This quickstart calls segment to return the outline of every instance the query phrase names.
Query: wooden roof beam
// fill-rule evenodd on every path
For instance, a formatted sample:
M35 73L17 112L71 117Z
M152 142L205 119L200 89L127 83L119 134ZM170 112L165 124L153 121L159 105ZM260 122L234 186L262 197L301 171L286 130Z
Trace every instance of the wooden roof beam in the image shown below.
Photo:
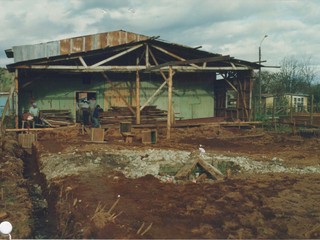
M138 44L140 45L137 45L128 49L113 56L99 62L93 65L89 66L89 68L93 68L98 66L102 66L101 65L110 61L124 55L141 47L142 46L144 45L142 44Z
M86 72L101 72L105 71L116 72L136 72L137 70L141 71L142 70L146 70L146 72L150 72L150 68L146 68L146 66L138 65L140 66L103 66L93 67L77 66L55 65L24 65L16 67L18 69L27 69L42 70L63 71ZM196 72L215 71L213 72L222 71L234 71L251 70L251 67L241 67L237 66L236 68L231 67L214 67L196 68L189 66L172 66L172 69L181 72ZM153 70L152 72L159 72L163 74L163 72L169 72L169 66L161 68Z
M206 68L208 62L213 62L226 61L231 59L229 55L225 56L220 56L214 57L202 58L186 60L176 61L172 61L162 64L148 68L149 71L157 70L157 69L171 65L172 66L183 65L195 63L203 63L203 64L202 68ZM233 65L232 63L233 67L235 67L234 63ZM200 67L196 65L198 69Z
M168 55L169 55L181 61L183 61L187 60L179 56L164 49L160 47L153 45L151 46L162 52L167 54ZM200 67L192 63L190 63L190 65L196 68L198 68Z
M82 56L79 56L79 59L82 64L84 67L88 67Z
M153 60L156 65L159 65L158 62L150 48L148 48L150 54ZM161 69L159 69L159 71L166 83L167 82L168 84L168 79L167 78Z

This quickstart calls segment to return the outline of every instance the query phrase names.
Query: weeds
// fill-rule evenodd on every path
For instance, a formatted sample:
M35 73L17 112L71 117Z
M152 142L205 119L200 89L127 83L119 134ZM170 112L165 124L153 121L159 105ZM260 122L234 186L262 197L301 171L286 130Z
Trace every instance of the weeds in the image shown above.
M112 213L113 210L116 206L120 200L120 198L118 198L107 212L106 209L105 211L106 205L102 205L100 201L97 206L93 216L90 220L94 223L96 227L101 228L103 228L108 222L112 222L114 223L116 218L123 213L121 212L117 214L116 213Z
M141 235L142 236L148 232L151 228L153 224L152 222L143 232L142 230L144 227L145 223L143 222L140 228L138 229L137 234Z
M73 196L71 190L72 192L72 189L68 187L64 190L63 191L63 186L60 190L59 199L56 206L60 209L56 212L60 213L58 217L58 225L57 227L59 231L60 238L76 238L80 236L81 236L83 230L82 225L80 222L75 222L74 220L76 219L74 214L73 213L74 209L77 207L75 202L78 202L77 198L76 198L72 200ZM72 199L69 201L70 197ZM72 201L72 203L69 202Z

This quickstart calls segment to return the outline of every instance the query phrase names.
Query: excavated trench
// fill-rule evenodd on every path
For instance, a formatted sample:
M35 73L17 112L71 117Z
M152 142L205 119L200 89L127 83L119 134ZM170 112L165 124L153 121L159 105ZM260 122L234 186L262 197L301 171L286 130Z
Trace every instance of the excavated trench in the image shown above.
M40 173L38 165L38 159L36 158L36 154L34 154L34 149L32 149L31 154L29 150L25 155L23 176L27 179L28 183L28 187L29 195L31 199L33 207L33 217L32 222L33 224L31 238L38 239L44 239L57 238L55 205L56 199L52 197L54 195L48 193L53 191L48 189L47 183L44 175Z

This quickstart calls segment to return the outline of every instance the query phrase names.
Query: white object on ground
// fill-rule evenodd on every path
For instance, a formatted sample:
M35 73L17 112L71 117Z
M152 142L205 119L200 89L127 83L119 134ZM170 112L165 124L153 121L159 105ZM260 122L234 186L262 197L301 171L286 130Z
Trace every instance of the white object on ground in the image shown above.
M204 150L203 145L200 144L199 146L200 156L204 156L205 152L205 148Z
M11 240L11 236L10 234L12 230L12 228L13 228L11 223L7 221L3 221L2 223L1 221L0 228L0 233L6 235L8 235L10 240Z

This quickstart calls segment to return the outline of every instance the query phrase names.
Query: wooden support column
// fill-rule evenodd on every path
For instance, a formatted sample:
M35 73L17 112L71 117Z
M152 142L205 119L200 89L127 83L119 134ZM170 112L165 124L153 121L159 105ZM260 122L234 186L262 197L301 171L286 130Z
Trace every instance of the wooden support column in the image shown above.
M19 74L18 73L18 68L17 70L16 68L15 73L14 83L13 83L15 86L14 94L12 96L14 100L15 119L15 128L18 128L19 124L18 111L18 86L19 88L18 81Z
M173 67L169 66L169 70L168 85L168 102L167 119L167 139L170 139L171 137L171 133L170 135L171 130L171 126L172 104L172 77L173 75L172 68Z
M243 77L241 80L237 79L240 90L240 95L239 97L241 98L243 106L243 113L242 115L246 118L244 119L248 121L249 117L249 113L248 113L246 101L245 90L242 86L241 81L243 80L245 84L245 80L246 81Z
M141 123L140 106L140 80L139 71L137 68L136 75L136 124L140 124ZM138 66L139 59L137 59L137 64Z
M145 55L146 67L150 67L149 54L149 46L147 43L146 48Z
M160 73L165 81L161 84L161 85L147 101L140 107L140 111L142 111L144 107L146 107L149 103L150 102L160 93L161 89L165 86L168 81L167 77L165 75L161 69L160 68ZM151 50L150 49L149 47L148 50L152 58L156 65L159 65ZM173 72L173 74L172 77L174 74Z
M253 71L251 71L249 78L249 91L250 95L249 98L249 121L252 121L252 115L254 120L255 120L255 111L253 116L252 111L253 113L252 106L252 99L253 83Z

